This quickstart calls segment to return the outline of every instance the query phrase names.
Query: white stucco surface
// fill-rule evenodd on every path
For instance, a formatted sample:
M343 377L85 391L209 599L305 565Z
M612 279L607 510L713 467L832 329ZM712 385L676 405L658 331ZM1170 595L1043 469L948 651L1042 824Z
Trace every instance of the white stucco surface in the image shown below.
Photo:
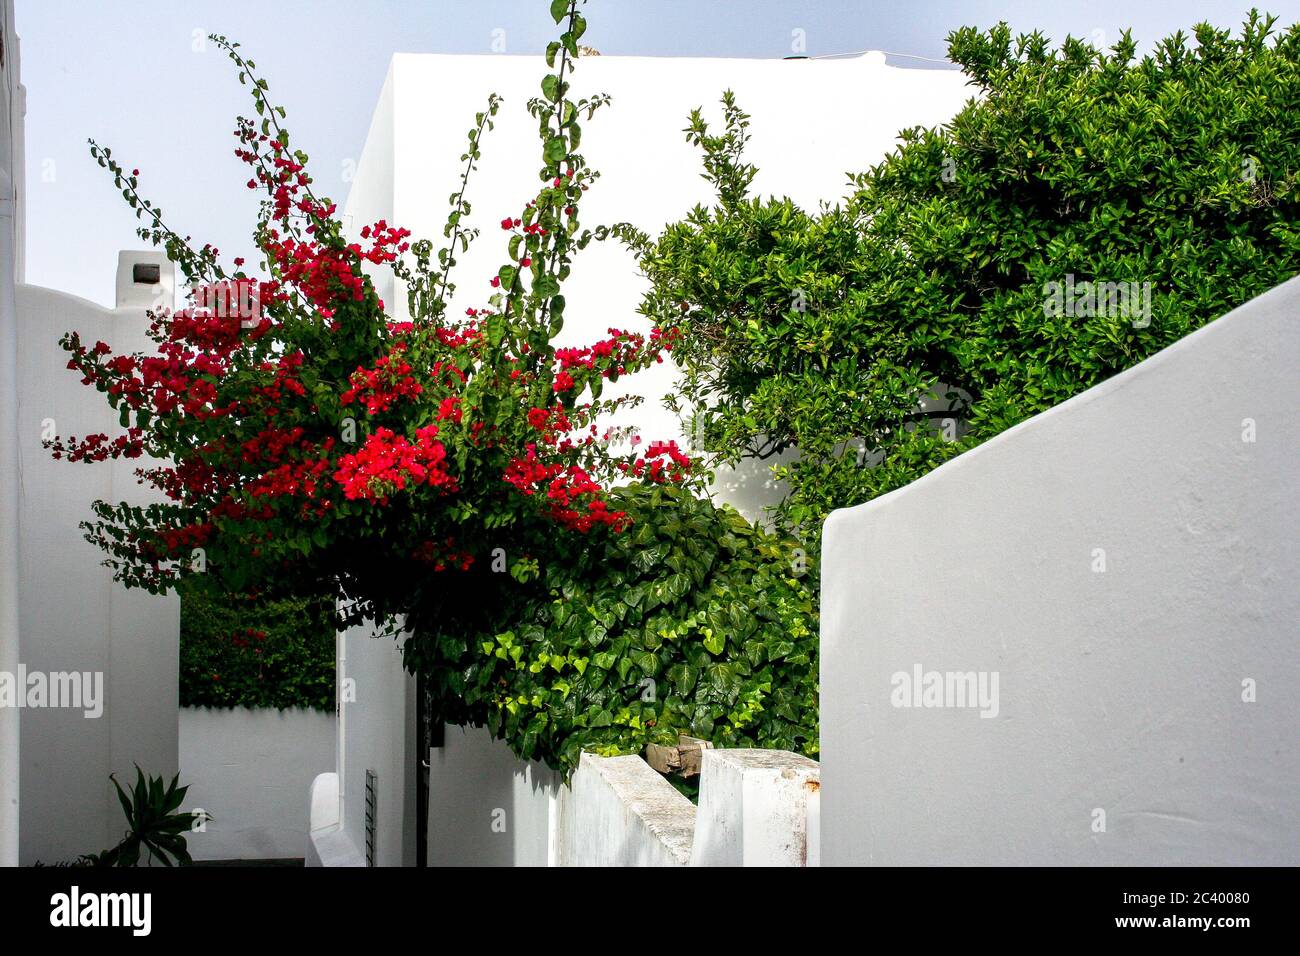
M820 768L816 761L787 751L732 749L728 750L706 749L702 754L699 802L690 860L692 866L804 866L808 864L809 800L818 793Z
M340 824L345 835L362 855L366 844L366 770L373 771L376 779L375 866L410 866L415 864L415 806L414 793L416 766L415 717L415 680L402 669L399 641L364 624L338 634L337 678L344 693L340 697L335 753L341 803Z
M19 583L19 469L16 455L10 451L17 448L19 432L18 393L18 334L14 285L22 281L23 243L23 118L26 94L20 82L20 49L14 30L13 0L0 3L0 194L0 451L0 566L0 672L15 673L21 662L18 605ZM19 860L20 734L21 710L0 707L0 866L16 866Z
M788 195L809 210L846 194L848 174L879 162L905 127L941 125L973 94L964 75L954 71L895 68L878 56L829 60L582 57L572 78L574 98L608 92L614 101L583 125L582 153L602 175L583 202L584 226L629 222L653 235L698 204L714 204L713 188L701 178L701 152L682 135L691 109L702 107L715 132L721 129L720 94L732 88L741 108L753 115L745 158L760 168L751 193ZM539 56L463 56L398 54L392 60L344 212L353 233L381 218L441 245L449 194L458 188L466 132L494 90L504 98L495 129L484 135L481 162L466 194L474 209L467 223L482 230L481 238L459 260L450 315L487 304L491 280L507 253L500 220L517 214L536 191L540 154L536 122L525 111L547 69ZM567 305L561 345L591 344L613 327L648 332L650 323L636 312L647 287L629 253L617 241L594 243L578 255L565 290ZM676 391L676 370L669 362L605 390L608 397L632 391L647 401L612 418L611 424L638 425L644 438L686 441L675 415L661 406L661 397ZM714 493L752 518L779 498L764 462L720 472ZM379 292L399 319L406 316L405 294L384 279Z
M492 739L486 728L466 728L446 726L443 746L430 751L430 779L428 859L429 866L547 866L552 852L551 823L560 789L559 775L537 762L524 763L514 756L504 742Z
M584 753L567 789L562 792L557 817L557 864L563 866L683 866L689 864L697 808L639 756L600 757Z
M539 763L518 761L503 741L492 739L485 728L447 727L443 746L431 751L429 866L547 866L816 865L817 763L792 753L762 750L707 750L700 782L699 810L639 756L601 757L585 753L568 783Z
M88 346L101 338L118 352L141 350L148 346L144 308L112 310L51 290L20 284L16 294L18 334L19 599L21 663L30 671L102 673L104 700L103 716L88 719L80 709L26 709L21 716L21 862L60 860L107 848L121 838L122 811L108 778L111 771L121 780L134 781L136 763L148 774L170 778L178 771L178 661L179 605L175 596L160 597L114 584L102 552L84 540L79 522L91 518L93 500L146 502L150 495L139 487L133 471L146 460L88 464L54 460L41 443L47 425L64 438L102 432L112 437L122 432L102 393L80 384L57 341L65 331L78 330Z
M1300 422L1293 411L1296 373L1300 366L1300 280L1291 280L1109 381L1007 432L892 494L831 515L824 544L821 666L823 786L820 847L825 864L1294 865L1300 861L1300 722L1294 695L1300 679L1300 508L1296 495ZM893 677L924 671L998 675L997 708L892 706Z
M335 715L306 709L287 710L238 708L184 708L179 711L179 751L182 783L190 786L183 809L202 808L214 817L204 830L188 836L189 851L195 860L303 858L307 841L309 808L302 798L318 775L334 768L336 736Z

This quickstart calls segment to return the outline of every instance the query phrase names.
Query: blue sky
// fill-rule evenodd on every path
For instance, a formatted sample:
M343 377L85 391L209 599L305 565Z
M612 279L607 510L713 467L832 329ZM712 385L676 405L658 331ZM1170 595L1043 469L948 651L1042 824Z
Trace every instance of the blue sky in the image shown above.
M141 168L142 190L160 205L172 225L233 255L246 252L254 198L239 186L247 174L231 152L233 118L250 107L225 56L201 38L213 31L240 41L270 84L272 97L285 107L296 144L308 151L321 190L341 202L347 194L343 171L360 153L391 54L398 52L525 54L539 53L555 32L544 0L100 0L16 0L16 13L27 99L27 280L111 305L117 250L139 247L134 217L87 152L87 136L109 145L126 166ZM876 49L943 60L946 34L959 25L989 26L1004 18L1017 30L1040 29L1058 40L1067 33L1112 43L1127 26L1143 44L1204 19L1225 28L1239 25L1251 3L1214 0L1135 4L1128 0L1033 2L994 0L855 2L847 0L590 0L586 43L608 55L779 57L791 54L796 29L812 56ZM1300 0L1266 6L1285 24L1300 20ZM945 64L891 57L896 64L941 69ZM459 149L465 123L449 131L450 148ZM700 91L704 102L719 91Z

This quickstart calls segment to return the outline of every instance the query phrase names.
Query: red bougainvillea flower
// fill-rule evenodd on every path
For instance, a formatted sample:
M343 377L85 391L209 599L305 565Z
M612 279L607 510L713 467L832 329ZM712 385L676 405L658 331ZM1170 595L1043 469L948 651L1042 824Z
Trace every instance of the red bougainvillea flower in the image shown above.
M403 490L408 486L427 485L438 488L445 493L456 490L456 480L445 469L446 451L442 443L437 441L438 428L434 424L417 429L414 443L386 428L380 428L370 435L357 453L343 456L333 477L343 488L346 499L386 502L392 493Z

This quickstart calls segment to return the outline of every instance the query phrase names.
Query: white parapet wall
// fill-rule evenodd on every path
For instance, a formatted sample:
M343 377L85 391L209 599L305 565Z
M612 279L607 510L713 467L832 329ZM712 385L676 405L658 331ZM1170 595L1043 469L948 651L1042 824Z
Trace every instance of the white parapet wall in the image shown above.
M638 756L601 757L586 753L568 781L539 763L519 761L502 741L492 739L486 729L447 727L443 745L431 752L428 861L430 866L553 866L816 865L817 763L792 753L762 750L705 750L698 808Z
M568 790L562 794L557 824L558 866L680 866L689 864L696 820L696 807L637 755L601 757L583 753Z
M148 774L171 778L178 770L179 603L175 596L160 597L118 586L102 563L104 554L85 540L79 522L92 518L92 501L147 503L153 496L139 487L134 469L153 464L145 459L90 464L55 461L41 439L104 433L112 437L123 431L104 397L65 367L69 356L57 345L64 332L77 330L88 347L101 339L119 353L149 348L145 304L112 310L54 290L19 284L16 291L18 345L19 589L16 609L20 630L20 664L28 675L80 674L87 687L101 689L95 708L37 706L21 711L21 862L65 860L107 848L120 840L125 822L108 774L130 782L137 764ZM171 269L160 254L149 252L127 255L160 264L164 274Z
M1300 435L1294 396L1300 362L1299 278L1274 289L1120 375L997 437L894 493L830 516L824 540L821 675L824 788L821 848L825 864L1295 865L1300 862L1300 715L1294 696L1300 681L1300 497L1297 493Z
M821 771L816 761L787 751L706 749L702 753L702 782L690 861L693 866L803 866L809 861L809 815L816 812Z
M301 858L305 855L309 825L309 809L302 798L318 775L334 768L337 723L334 714L305 709L186 708L180 710L179 739L181 780L189 786L184 810L203 809L214 818L201 831L188 836L189 853L197 860L235 860Z

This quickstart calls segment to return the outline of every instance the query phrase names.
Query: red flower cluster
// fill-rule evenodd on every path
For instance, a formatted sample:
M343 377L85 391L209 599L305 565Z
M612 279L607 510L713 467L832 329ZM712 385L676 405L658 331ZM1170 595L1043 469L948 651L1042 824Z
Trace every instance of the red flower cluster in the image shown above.
M580 467L556 462L546 464L537 457L535 444L527 445L527 457L511 459L504 476L506 481L528 497L543 489L548 500L548 512L551 518L561 525L580 532L586 532L599 523L619 532L631 522L626 512L610 510L602 496L605 490Z
M334 479L343 487L346 498L386 502L393 491L403 490L408 484L416 485L427 484L448 492L456 490L456 481L445 469L446 452L443 443L436 441L438 426L430 425L417 430L415 444L384 427L369 436L359 452L341 457Z
M238 649L244 649L250 646L251 641L261 642L266 640L267 636L266 632L261 630L250 628L246 628L241 632L237 632L231 636L231 643ZM261 654L260 647L255 652Z
M411 557L415 560L432 565L433 571L438 572L450 569L468 571L476 560L472 554L455 549L455 539L448 537L444 548L429 540L425 541L413 550Z
M52 457L56 459L65 457L69 461L99 462L111 458L123 458L134 459L142 456L144 452L143 431L140 427L130 427L126 433L110 440L108 435L103 433L88 435L79 441L74 437L70 437L66 442L56 439L46 444L52 451Z
M387 410L400 398L412 398L421 394L424 389L412 374L412 366L401 356L407 347L399 341L389 354L377 360L373 369L357 368L350 377L351 388L340 396L341 404L348 405L360 399L364 404L368 414L373 415Z
M624 463L619 465L620 469L631 476L655 483L679 482L685 479L690 473L692 465L691 459L680 450L675 441L653 442L648 446L645 456L636 459L631 465Z

